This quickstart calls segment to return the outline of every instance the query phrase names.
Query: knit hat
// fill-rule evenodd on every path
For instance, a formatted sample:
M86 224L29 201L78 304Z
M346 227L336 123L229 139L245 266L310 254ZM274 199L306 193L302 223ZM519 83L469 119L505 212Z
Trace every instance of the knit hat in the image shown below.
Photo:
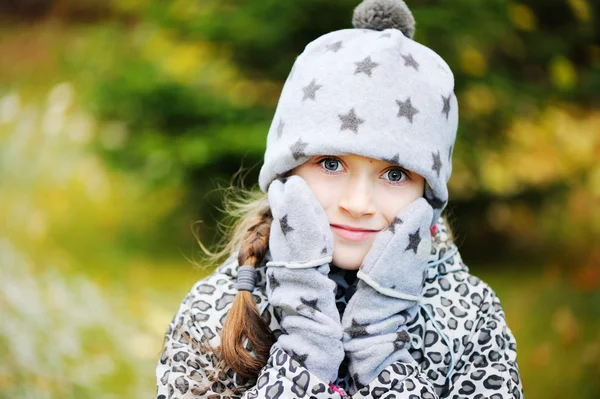
M328 33L312 41L297 58L283 88L267 138L267 147L259 177L260 189L266 192L272 181L316 155L333 155L354 154L391 162L423 176L426 180L424 196L434 210L433 224L437 221L448 201L447 183L453 170L451 161L458 123L458 106L454 92L454 77L446 62L431 49L412 40L415 25L413 15L402 0L365 0L354 10L353 29L344 29Z

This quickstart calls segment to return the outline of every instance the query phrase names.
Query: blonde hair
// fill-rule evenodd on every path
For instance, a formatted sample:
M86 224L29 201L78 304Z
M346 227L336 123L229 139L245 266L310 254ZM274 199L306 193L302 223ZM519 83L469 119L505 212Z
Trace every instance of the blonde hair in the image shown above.
M238 265L258 266L263 260L268 250L270 227L273 219L268 202L267 194L257 189L247 190L231 185L226 191L224 203L225 222L219 226L222 237L220 249L212 253L198 240L200 246L210 264L218 264L238 251ZM221 335L221 345L218 349L223 361L240 376L256 379L261 368L267 363L271 346L275 343L275 337L267 324L262 318L252 295L249 291L238 291L225 321ZM452 240L452 234L446 216L441 216L446 223L448 235ZM254 352L255 357L244 347L243 342L247 337L249 348Z

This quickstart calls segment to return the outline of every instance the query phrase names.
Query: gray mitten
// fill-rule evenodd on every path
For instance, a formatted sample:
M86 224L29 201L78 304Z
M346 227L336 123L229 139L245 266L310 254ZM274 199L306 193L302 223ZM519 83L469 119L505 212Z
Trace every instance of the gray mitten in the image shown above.
M328 383L335 382L339 367L344 357L340 317L335 302L336 283L328 277L333 250L333 237L326 214L306 182L298 176L292 176L288 178L272 181L268 191L268 197L273 217L270 234L269 243L272 260L267 263L267 294L269 301L281 314L281 326L284 332L278 339L277 343L290 355L324 382Z
M431 248L431 237L430 228L433 216L433 209L424 198L419 198L401 211L388 228L378 233L357 274L359 280L356 291L349 302L342 317L344 349L349 360L349 370L354 382L355 392L375 379L384 368L397 361L415 364L408 350L409 336L405 325L416 317L418 310L418 303Z

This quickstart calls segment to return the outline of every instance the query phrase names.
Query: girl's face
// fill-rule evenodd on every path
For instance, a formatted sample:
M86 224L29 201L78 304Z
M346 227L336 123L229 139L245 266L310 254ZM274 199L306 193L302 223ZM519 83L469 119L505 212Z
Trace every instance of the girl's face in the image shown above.
M423 177L415 173L388 162L352 154L336 156L314 156L306 162L292 170L291 174L300 176L307 182L327 215L334 238L333 264L342 269L357 270L371 247L376 234L387 227L398 213L423 194L425 181Z

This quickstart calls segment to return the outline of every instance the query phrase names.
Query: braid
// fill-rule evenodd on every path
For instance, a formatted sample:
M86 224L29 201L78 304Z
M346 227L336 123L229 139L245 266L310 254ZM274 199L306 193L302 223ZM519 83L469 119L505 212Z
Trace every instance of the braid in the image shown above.
M225 322L221 335L222 339L222 352L225 362L240 376L248 378L256 378L261 368L267 363L271 346L275 341L275 337L267 324L261 317L251 292L247 291L239 291L236 296ZM260 211L251 224L251 227L247 230L242 240L238 256L238 265L257 266L264 258L268 250L270 227L273 218L269 207ZM244 347L244 338L248 338L248 346L254 351L256 358Z

